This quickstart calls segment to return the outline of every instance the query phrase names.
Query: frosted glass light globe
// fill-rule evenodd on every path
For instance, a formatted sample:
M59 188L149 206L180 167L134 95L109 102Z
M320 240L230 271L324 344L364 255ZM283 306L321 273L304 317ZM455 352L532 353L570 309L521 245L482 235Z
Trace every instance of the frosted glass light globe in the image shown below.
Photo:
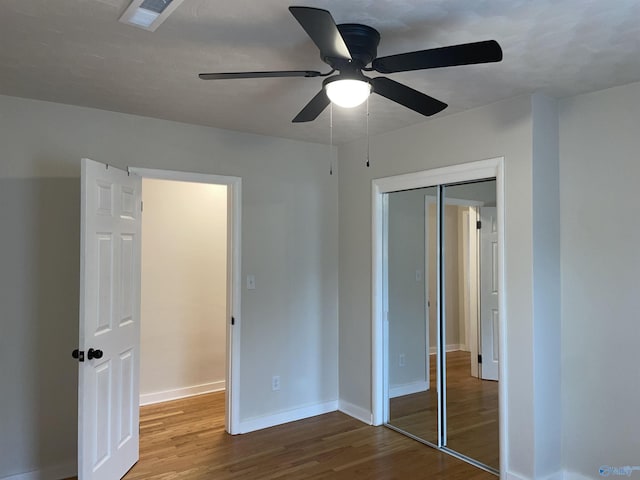
M330 82L325 86L327 95L333 104L347 108L352 108L361 104L367 99L371 92L371 87L369 83L364 81L352 79L343 79Z

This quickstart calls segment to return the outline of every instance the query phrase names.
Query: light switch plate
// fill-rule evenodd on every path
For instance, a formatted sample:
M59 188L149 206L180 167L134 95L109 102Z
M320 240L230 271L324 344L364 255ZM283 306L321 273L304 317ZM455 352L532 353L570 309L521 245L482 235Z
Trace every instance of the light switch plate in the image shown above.
M247 278L247 288L248 290L252 290L256 288L255 280L255 276L253 275L248 275Z

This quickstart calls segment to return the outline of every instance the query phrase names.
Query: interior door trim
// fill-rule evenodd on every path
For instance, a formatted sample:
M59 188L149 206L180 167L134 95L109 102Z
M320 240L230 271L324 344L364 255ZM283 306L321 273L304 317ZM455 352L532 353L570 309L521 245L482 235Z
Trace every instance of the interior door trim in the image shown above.
M242 319L241 314L241 294L242 290L241 267L241 198L242 179L240 177L166 170L132 167L128 170L144 178L227 185L228 239L227 270L228 274L227 285L227 311L226 334L227 338L226 351L226 369L225 429L228 433L233 435L241 433L240 428L240 374L241 344L240 339Z

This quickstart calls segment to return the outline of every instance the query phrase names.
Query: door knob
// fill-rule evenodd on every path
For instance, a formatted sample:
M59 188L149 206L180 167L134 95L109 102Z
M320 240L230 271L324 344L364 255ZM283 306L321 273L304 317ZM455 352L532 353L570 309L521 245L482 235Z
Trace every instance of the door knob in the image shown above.
M79 360L80 362L84 362L84 351L80 351L79 349L75 349L74 351L73 349L72 356L73 358Z
M102 350L90 348L87 352L87 357L89 360L94 359L98 359L102 358L103 354Z

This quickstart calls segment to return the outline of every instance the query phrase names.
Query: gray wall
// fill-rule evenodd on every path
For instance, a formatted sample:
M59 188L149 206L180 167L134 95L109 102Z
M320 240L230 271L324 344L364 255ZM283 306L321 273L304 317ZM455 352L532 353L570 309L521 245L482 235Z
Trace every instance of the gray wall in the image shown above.
M71 106L0 96L0 218L2 225L0 284L0 355L3 389L0 402L0 477L34 469L44 469L61 478L76 462L77 365L69 355L77 343L78 325L80 158L87 157L120 167L133 166L239 176L243 178L242 243L243 278L248 272L256 275L256 290L242 292L240 421L337 400L337 178L328 174L328 146L245 134ZM271 376L281 375L281 391L271 392Z
M640 82L625 86L563 100L559 103L560 153L562 338L563 462L567 470L578 472L588 478L597 478L599 465L626 466L640 465L640 356L640 293L638 289L640 230L638 215L640 200Z
M70 355L78 340L79 255L69 255L79 251L80 184L77 178L0 178L0 245L0 376L2 387L0 395L0 477L44 466L51 468L66 467L75 462L77 427L77 367ZM6 127L2 124L0 133L2 147L9 145L3 134ZM0 165L6 165L4 156Z
M557 105L555 100L536 93L532 98L533 140L533 208L532 215L534 227L533 234L533 256L534 262L533 307L534 325L533 334L534 356L534 378L535 478L543 478L555 474L562 464L561 451L561 426L562 422L561 405L561 357L560 280L560 210L559 187L559 139Z

